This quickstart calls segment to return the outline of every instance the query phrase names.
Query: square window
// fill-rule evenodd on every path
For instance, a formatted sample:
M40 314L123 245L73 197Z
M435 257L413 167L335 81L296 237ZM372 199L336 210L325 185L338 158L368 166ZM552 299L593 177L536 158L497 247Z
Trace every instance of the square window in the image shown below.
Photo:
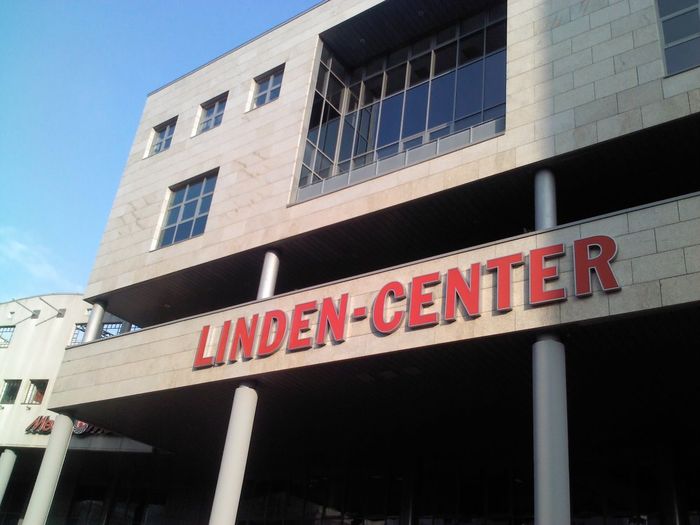
M8 380L5 380L2 388L2 392L0 395L0 404L12 404L15 402L21 383L21 379L12 379Z
M201 116L197 133L200 134L220 125L222 121L227 99L228 93L227 92L213 99L202 104Z
M255 79L255 91L253 104L253 108L256 108L266 104L278 98L279 97L284 70L284 66L280 66L272 71L264 74Z
M149 155L154 155L170 148L177 120L177 117L176 117L153 128L153 138Z
M700 14L697 0L658 0L658 7L661 20L661 28L664 44L664 50L667 73L671 75L696 67L700 65Z
M206 175L171 189L171 195L158 245L161 248L203 234L210 209L211 201L216 184L217 172L213 171ZM103 326L103 334L105 330Z
M24 404L32 404L37 405L42 403L48 384L48 380L43 379L41 380L30 380L30 384L24 399Z
M0 326L0 348L5 348L9 347L10 342L12 338L15 328L15 326Z

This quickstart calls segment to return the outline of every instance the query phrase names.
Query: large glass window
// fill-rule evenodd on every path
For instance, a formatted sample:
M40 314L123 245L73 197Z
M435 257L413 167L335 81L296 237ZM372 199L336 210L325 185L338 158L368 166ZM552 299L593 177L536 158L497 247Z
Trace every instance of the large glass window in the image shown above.
M157 246L164 247L200 235L204 232L216 183L217 176L214 172L182 185L173 188L166 214L163 229Z
M176 117L168 121L159 125L154 128L154 135L151 147L150 154L154 155L170 148L177 120L177 117Z
M227 99L228 92L202 104L202 111L200 121L198 128L198 133L202 133L220 125L222 121Z
M5 348L9 347L10 342L14 333L15 326L0 326L0 348Z
M667 74L674 74L700 65L700 9L698 0L658 0L658 5L663 35Z
M255 79L256 86L253 107L258 107L268 103L278 98L280 93L282 80L284 71L284 65Z
M35 379L31 380L24 399L23 404L41 404L43 400L48 384L48 380L42 379L40 380Z
M506 39L505 4L497 6L419 40L401 49L373 59L354 71L348 71L326 48L323 52L315 88L299 186L303 188L349 172L477 125L505 117Z
M2 387L2 392L0 395L0 404L12 404L15 402L21 383L21 379L10 379L8 380L4 380L4 383Z

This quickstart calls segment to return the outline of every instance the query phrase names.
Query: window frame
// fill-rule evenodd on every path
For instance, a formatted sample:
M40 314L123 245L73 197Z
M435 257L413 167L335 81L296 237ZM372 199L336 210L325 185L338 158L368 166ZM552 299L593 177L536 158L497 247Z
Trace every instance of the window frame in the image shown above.
M169 187L168 200L157 240L156 249L164 248L203 235L205 231L209 216L218 177L218 168L173 186ZM191 222L188 235L178 239L179 228L187 222ZM189 197L190 188L202 183L196 196ZM201 232L193 234L196 223L201 220ZM187 206L194 203L194 209L191 213L187 210ZM171 221L172 213L177 210L175 218ZM202 213L203 202L207 209ZM172 229L172 236L167 232ZM182 200L177 196L182 194Z
M195 135L199 135L220 126L222 124L228 96L228 91L205 102L200 105L200 116ZM208 115L207 113L210 109L214 109L212 113ZM208 123L212 123L209 125L205 125Z
M177 116L176 116L154 127L151 143L149 150L148 156L153 156L170 149L178 118ZM164 135L160 136L161 132Z
M255 109L263 106L278 99L281 93L281 88L283 80L285 66L284 64L254 78L255 87L252 102L251 109ZM262 101L259 100L262 96ZM264 88L260 88L264 85Z
M41 405L46 397L46 392L48 388L49 379L30 379L24 398L23 405ZM43 384L43 390L40 388Z
M15 404L21 387L22 379L5 379L0 392L0 405L8 405ZM5 400L5 397L8 391L10 384L16 384L16 389L13 396L11 400Z
M673 70L669 69L668 50L694 40L698 40L698 46L700 46L700 30L669 43L664 29L664 23L673 19L695 11L699 19L700 17L700 0L697 1L695 5L687 6L662 16L660 0L655 1L658 25L664 65L666 76L671 76L700 67L700 52L694 64L681 69Z
M5 325L0 327L0 348L8 348L10 344L15 331L16 327L15 325ZM9 333L9 338L6 338L5 335Z

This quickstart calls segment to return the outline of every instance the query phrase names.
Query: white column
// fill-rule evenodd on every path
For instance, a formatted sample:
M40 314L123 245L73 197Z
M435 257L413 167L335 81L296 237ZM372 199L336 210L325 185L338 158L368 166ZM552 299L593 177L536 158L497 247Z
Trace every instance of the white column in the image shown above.
M0 456L0 507L2 504L3 500L14 466L16 459L16 454L11 449L5 449Z
M539 335L532 348L533 376L534 489L535 525L564 525L570 523L570 502L567 405L565 347L554 334ZM556 188L553 174L548 170L540 170L535 175L535 226L537 230L555 227L557 223Z
M87 324L83 341L85 343L93 341L100 338L105 310L105 305L100 302L95 302L92 307L91 313Z
M258 290L257 299L265 299L273 296L274 294L277 277L279 266L279 257L277 253L273 251L268 251L265 254Z
M533 387L534 473L534 508L536 525L565 525L570 523L568 434L565 351L564 345L551 335L538 336L537 342L533 346Z
M257 402L257 392L252 388L242 384L236 390L234 397L228 429L218 477L209 525L231 525L235 523L245 471Z
M23 525L45 525L51 506L72 432L73 426L72 420L64 415L58 415L53 426L47 448L46 448L23 523Z

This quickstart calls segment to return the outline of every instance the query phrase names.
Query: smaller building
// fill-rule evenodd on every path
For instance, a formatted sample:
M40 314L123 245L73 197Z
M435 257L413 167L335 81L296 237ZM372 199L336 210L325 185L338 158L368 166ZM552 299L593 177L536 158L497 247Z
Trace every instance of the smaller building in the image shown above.
M11 525L20 523L26 509L46 446L57 414L51 411L47 407L66 348L82 341L91 306L83 301L81 294L48 294L15 300L0 305L0 525ZM86 422L75 421L69 452L71 466L64 473L47 523L84 523L83 516L101 513L101 508L95 508L93 494L116 485L116 465L133 463L140 456L153 451L151 447L122 437ZM108 337L131 331L134 327L113 316L104 316L100 337Z

